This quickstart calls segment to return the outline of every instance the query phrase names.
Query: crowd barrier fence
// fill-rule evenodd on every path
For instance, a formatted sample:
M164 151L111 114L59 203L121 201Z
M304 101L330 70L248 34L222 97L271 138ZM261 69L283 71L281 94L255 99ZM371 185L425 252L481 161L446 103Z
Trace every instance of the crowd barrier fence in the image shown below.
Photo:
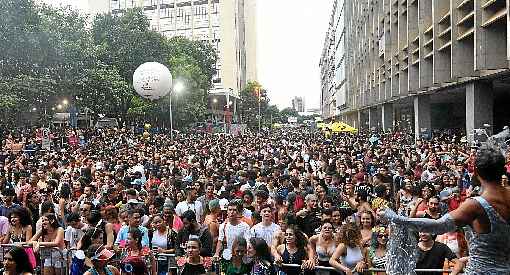
M62 250L57 247L45 247L41 246L38 251L34 251L31 245L7 244L2 244L0 251L0 257L3 263L4 255L8 253L14 246L18 246L24 248L27 253L32 260L35 260L35 267L34 269L36 274L47 275L53 274L60 275L65 275L69 274L70 259L68 258L69 254L66 249Z
M69 274L73 255L73 253L76 249L67 249L62 250L55 247L40 247L38 252L34 253L36 262L36 269L35 267L36 274L46 275L50 274L49 270L56 269L58 272L54 274L60 275ZM164 259L168 262L167 268L167 272L175 274L177 273L179 269L176 263L176 254L160 253L156 253L154 254L156 261ZM14 246L20 246L16 244L2 244L0 251L0 258L3 262L4 255ZM437 269L415 269L416 272L431 273L436 272L451 273L451 270ZM314 270L318 273L322 273L329 271L337 271L332 267L316 266ZM385 274L385 269L379 268L368 268L366 272L378 272L378 274ZM282 264L277 267L287 267L298 268L302 266L296 264ZM115 265L120 263L120 259L113 259L112 264ZM33 248L29 245L23 245L22 248ZM150 265L148 268L150 275L153 275L150 268Z

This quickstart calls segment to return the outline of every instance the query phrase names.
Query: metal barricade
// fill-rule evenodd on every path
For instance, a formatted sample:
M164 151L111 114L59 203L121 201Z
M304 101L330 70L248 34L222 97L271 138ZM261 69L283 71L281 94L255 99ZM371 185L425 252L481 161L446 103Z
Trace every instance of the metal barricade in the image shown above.
M433 272L451 273L452 271L451 270L437 269L415 269L416 272L432 273ZM338 272L335 268L331 267L319 266L315 266L315 271L336 271ZM370 268L365 271L367 272L384 272L387 270L380 268ZM279 266L287 267L300 268L301 266L302 265L294 264L282 264Z
M160 253L155 253L155 258L157 262L157 266L158 274L161 272L165 272L165 271L169 274L177 274L178 270L178 267L176 261L176 255L174 254Z
M35 259L35 267L34 269L36 274L47 275L60 275L69 274L68 255L67 251L60 249L57 247L45 247L41 246L38 251L34 251L31 245L7 244L2 244L0 251L0 257L2 261L5 254L6 254L15 246L22 247L29 254L29 258L33 255Z

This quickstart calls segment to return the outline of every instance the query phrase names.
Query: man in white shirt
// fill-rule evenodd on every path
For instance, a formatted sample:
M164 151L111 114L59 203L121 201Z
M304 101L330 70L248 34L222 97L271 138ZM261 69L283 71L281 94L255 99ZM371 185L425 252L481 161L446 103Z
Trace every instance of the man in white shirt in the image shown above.
M220 225L219 230L218 242L216 246L216 251L213 257L213 260L216 261L220 260L220 257L226 260L230 260L232 255L232 246L236 238L240 237L244 237L246 233L250 228L248 224L240 220L241 214L243 210L243 206L241 201L237 200L234 200L229 202L227 210L227 221L226 221Z
M88 226L84 223L82 222L79 214L75 213L70 213L68 217L67 218L67 222L68 226L65 231L64 240L67 248L69 249L73 249L77 248L78 243L85 233L85 229L86 230Z
M193 211L196 215L197 221L201 224L203 221L204 215L202 204L201 202L196 200L196 192L197 192L193 185L194 184L189 184L186 188L187 196L186 200L178 203L175 208L175 213L181 218L183 213L189 210Z
M268 245L272 244L273 235L280 230L280 226L273 222L273 213L272 208L269 204L265 204L260 207L260 213L263 221L253 226L245 235L247 242L249 242L250 238L255 237L264 239Z

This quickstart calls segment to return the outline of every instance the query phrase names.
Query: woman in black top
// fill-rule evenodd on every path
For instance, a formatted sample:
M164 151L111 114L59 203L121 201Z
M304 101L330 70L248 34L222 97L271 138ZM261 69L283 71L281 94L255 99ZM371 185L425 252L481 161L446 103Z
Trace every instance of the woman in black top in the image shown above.
M200 256L201 244L199 238L190 238L186 245L186 256L178 259L177 264L179 268L179 275L205 275L211 267L212 263L211 258L205 257Z
M312 261L308 260L307 246L308 242L304 234L295 226L291 225L286 229L285 234L285 242L277 247L276 252L274 256L276 264L296 264L301 266L299 267L281 267L280 270L286 274L300 274L302 269L312 270L316 264ZM304 274L308 274L308 272L313 275L313 271L308 271Z

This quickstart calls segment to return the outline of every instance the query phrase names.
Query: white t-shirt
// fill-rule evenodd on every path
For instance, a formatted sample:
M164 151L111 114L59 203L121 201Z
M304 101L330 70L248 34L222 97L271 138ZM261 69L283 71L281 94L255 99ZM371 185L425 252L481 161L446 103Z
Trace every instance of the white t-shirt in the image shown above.
M76 248L79 241L84 235L86 230L88 226L84 225L81 229L77 229L70 226L67 227L65 231L64 240L69 243L68 248Z
M168 241L166 233L162 234L157 230L153 232L152 241L151 239L151 244L153 248L160 248L167 249L167 245L168 245L167 241Z
M254 226L248 231L246 232L245 237L248 242L252 237L254 237L261 238L265 240L268 245L271 246L274 234L280 230L280 226L274 223L272 223L268 226L266 226L261 222Z
M219 228L219 233L218 240L221 241L225 240L225 234L226 236L226 240L227 248L224 250L222 255L225 260L230 260L231 256L231 251L233 244L234 240L239 236L244 237L245 235L250 229L249 225L244 222L240 222L240 223L234 226L227 222L228 223L222 223Z
M203 215L203 209L202 204L201 202L196 200L196 201L192 203L188 203L187 201L183 201L178 203L175 208L175 213L181 218L182 214L188 210L191 210L196 214L197 222L200 223L202 219L201 219Z

